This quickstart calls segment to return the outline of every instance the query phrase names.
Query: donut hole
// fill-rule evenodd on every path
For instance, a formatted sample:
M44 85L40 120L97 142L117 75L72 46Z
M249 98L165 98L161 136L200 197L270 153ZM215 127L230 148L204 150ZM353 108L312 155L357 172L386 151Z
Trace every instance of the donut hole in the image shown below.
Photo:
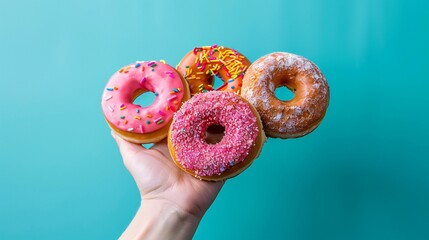
M289 89L288 87L284 86L280 86L275 89L275 95L279 100L284 101L288 101L292 99L293 99L294 95L294 91L295 93L296 89Z
M151 143L148 143L144 144L140 144L147 149L149 149L155 144Z
M225 127L219 124L213 124L208 127L205 134L205 142L209 144L214 144L218 143L222 140L225 135Z
M224 81L220 78L216 76L214 76L213 79L214 81L212 85L213 85L213 89L217 89L224 85Z
M133 104L138 105L142 107L147 107L151 105L155 100L156 96L155 93L149 91L145 91L147 92L136 93L137 97L133 100Z

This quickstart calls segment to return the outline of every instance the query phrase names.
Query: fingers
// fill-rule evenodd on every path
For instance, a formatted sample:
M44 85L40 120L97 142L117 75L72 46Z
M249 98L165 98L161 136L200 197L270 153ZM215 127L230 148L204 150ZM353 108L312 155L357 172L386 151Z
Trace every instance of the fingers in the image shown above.
M225 129L223 126L219 125L212 125L207 129L206 134L206 142L210 144L215 144L221 141L225 134Z
M211 185L217 190L215 191L220 191L225 183L227 181L225 180L220 180L222 181L210 182L214 184Z
M166 156L171 156L168 154L170 154L168 149L167 138L164 139L154 144L151 148L151 149L156 150L160 152Z
M138 154L143 152L147 150L145 148L139 144L131 143L126 141L117 135L115 132L111 131L111 134L115 141L116 141L121 154L125 165L129 170L131 168L138 159Z
M220 142L224 136L224 133L213 133L207 132L206 135L206 139L205 139L207 143L211 144L215 144Z

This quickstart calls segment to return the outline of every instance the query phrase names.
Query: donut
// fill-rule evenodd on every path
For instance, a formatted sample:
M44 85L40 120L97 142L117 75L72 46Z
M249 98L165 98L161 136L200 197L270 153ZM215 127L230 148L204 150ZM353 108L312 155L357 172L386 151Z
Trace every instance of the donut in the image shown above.
M244 78L243 83L241 96L253 104L261 116L265 132L269 137L286 138L294 138L303 136L313 131L320 123L324 117L329 103L329 87L324 76L315 64L303 57L284 52L276 52L264 56L255 61L248 69ZM284 85L293 92L294 96L291 100L285 101L279 100L274 93L275 89Z
M251 64L249 60L245 56L233 49L221 46L214 45L210 46L197 47L185 55L176 68L188 82L191 90L191 95L194 95L198 93L213 90L214 76L219 77L224 83L217 90L240 93L240 91L242 84L242 79L246 70Z
M152 61L147 62L141 61L129 65L122 68L113 75L108 82L102 95L101 103L104 116L111 129L124 139L130 142L139 143L148 143L160 141L166 137L174 114L180 107L183 102L190 98L189 88L187 83L175 69L161 60L160 62ZM154 101L149 107L144 107L132 103L136 98L146 92L153 92L156 96Z
M222 91L209 91L211 92L197 94L188 101L175 113L168 137L168 146L172 157L177 166L191 175L201 180L218 181L236 176L247 168L259 154L266 139L265 135L262 128L262 123L256 109L244 99L238 95L234 93ZM207 130L210 126L215 126L219 125L224 127L224 135L220 142L213 144L208 143L205 139Z

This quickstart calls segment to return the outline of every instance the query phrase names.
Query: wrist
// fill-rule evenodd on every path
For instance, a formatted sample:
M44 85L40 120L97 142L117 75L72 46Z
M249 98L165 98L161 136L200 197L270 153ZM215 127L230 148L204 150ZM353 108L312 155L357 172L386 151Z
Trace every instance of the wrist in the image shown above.
M195 232L202 217L198 217L183 210L168 201L151 199L143 199L141 205L135 217L127 229L122 235L120 239L191 239Z

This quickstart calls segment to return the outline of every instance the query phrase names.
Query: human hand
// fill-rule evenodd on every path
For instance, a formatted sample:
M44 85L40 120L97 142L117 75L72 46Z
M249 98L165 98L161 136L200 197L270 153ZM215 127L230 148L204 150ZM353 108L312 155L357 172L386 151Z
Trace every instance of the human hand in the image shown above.
M123 159L124 164L133 177L137 185L141 195L141 206L135 217L121 237L121 239L170 239L170 237L176 239L191 239L199 222L216 197L223 185L224 181L216 182L212 182L202 181L195 178L186 173L176 166L171 157L168 148L166 140L156 143L149 149L137 144L131 143L124 140L112 132L113 137L117 143ZM160 233L156 230L163 230Z

